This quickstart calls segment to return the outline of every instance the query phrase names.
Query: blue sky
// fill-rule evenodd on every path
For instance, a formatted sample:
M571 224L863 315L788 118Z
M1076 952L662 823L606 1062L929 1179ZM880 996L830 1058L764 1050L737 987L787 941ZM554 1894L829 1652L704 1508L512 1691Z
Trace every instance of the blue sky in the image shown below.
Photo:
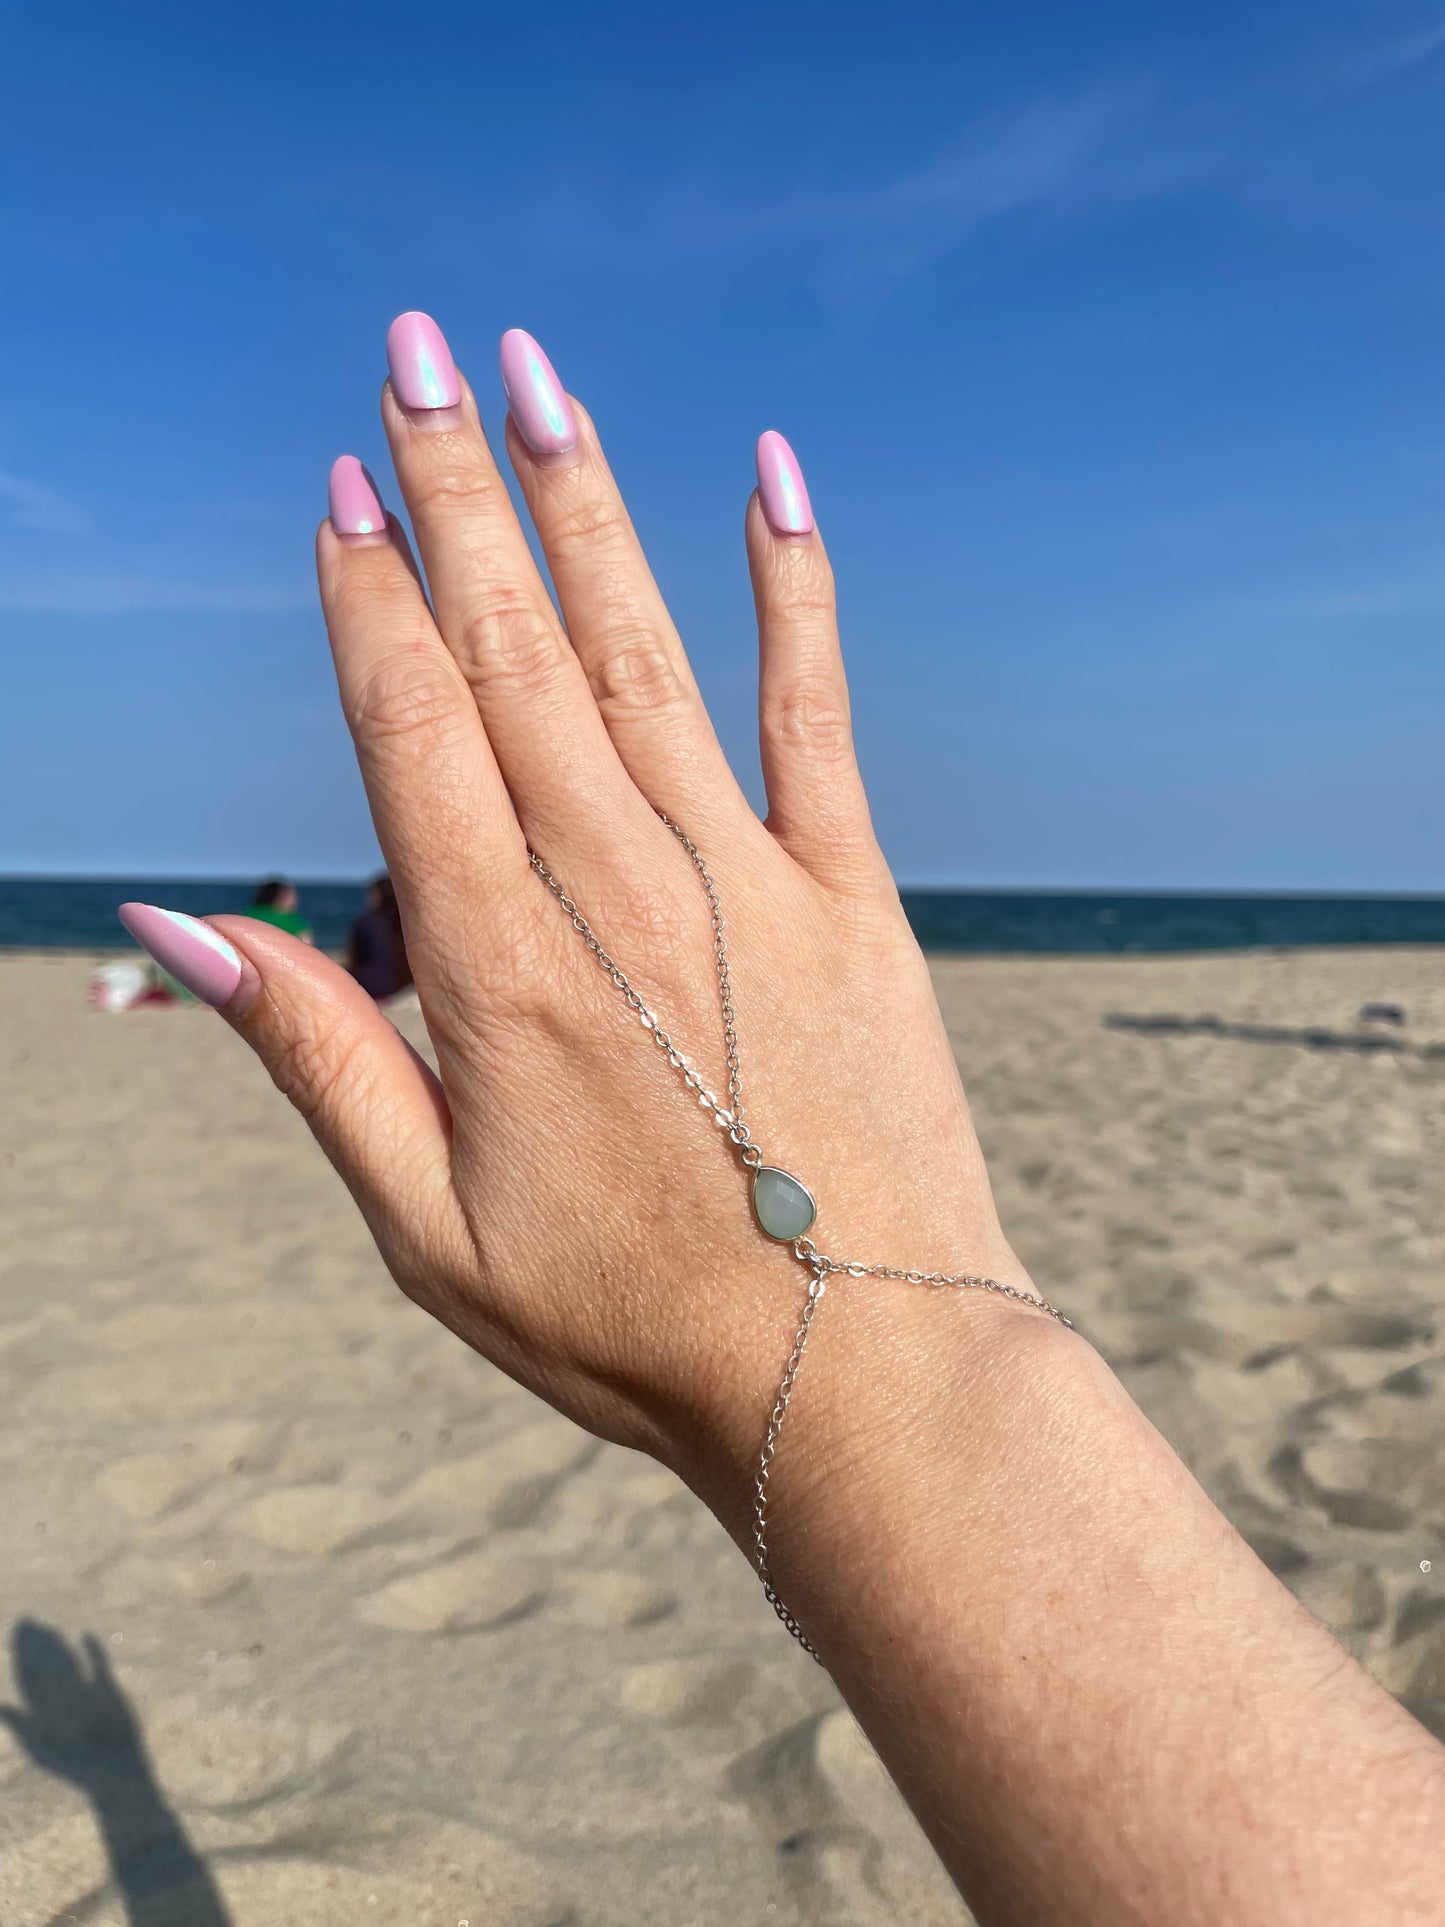
M905 882L1445 890L1445 8L1387 4L1093 4L498 8L372 1L235 8L11 2L5 21L4 382L0 397L0 871L352 875L372 867L375 846L334 697L309 566L330 458L348 449L385 471L375 407L387 321L407 306L434 311L498 426L497 335L529 327L596 416L727 743L754 789L754 642L740 530L756 432L776 425L798 449L838 570L861 750L886 851Z

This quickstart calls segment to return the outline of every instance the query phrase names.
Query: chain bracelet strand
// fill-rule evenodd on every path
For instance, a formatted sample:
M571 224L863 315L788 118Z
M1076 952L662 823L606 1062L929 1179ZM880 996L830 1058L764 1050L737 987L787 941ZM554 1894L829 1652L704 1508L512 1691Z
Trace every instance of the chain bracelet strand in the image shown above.
M764 1162L744 1117L741 1065L723 911L714 878L697 847L677 823L659 810L658 817L681 843L704 888L708 904L728 1072L727 1103L721 1103L598 938L580 909L536 852L529 849L529 863L555 899L599 965L675 1071L728 1138L744 1166L755 1173ZM818 1251L809 1237L788 1240L792 1256L812 1271L802 1314L767 1425L754 1483L754 1566L767 1599L785 1628L815 1660L820 1658L797 1619L776 1590L771 1570L768 1527L771 1474L778 1444L814 1321L831 1276L870 1277L940 1288L979 1290L1003 1296L1042 1312L1070 1330L1073 1323L1043 1297L987 1276L924 1271L836 1260Z

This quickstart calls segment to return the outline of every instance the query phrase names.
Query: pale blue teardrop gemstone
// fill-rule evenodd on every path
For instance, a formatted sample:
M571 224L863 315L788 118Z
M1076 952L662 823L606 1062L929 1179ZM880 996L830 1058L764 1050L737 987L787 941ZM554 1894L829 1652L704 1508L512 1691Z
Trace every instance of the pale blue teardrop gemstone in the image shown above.
M816 1205L811 1193L793 1176L781 1168L762 1165L755 1171L753 1183L753 1206L759 1225L771 1237L784 1243L804 1237L816 1217Z

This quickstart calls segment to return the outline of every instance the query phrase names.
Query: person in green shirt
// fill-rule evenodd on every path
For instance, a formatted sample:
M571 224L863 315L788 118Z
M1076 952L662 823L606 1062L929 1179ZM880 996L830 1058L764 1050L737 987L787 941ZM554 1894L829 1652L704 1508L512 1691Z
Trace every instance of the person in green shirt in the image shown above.
M312 933L298 909L298 895L294 886L283 879L273 878L260 883L247 913L251 918L269 923L309 943L313 941Z

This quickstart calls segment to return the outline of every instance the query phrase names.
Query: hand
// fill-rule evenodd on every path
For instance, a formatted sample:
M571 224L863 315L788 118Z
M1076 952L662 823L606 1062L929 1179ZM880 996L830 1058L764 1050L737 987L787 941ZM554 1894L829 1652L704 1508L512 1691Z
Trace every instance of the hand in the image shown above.
M135 1719L111 1672L105 1650L91 1634L82 1643L88 1672L58 1633L24 1619L16 1627L13 1644L14 1675L26 1705L22 1707L0 1706L0 1719L37 1766L54 1775L88 1787L103 1775L144 1773L143 1754Z
M1026 1280L1002 1236L930 983L871 832L851 741L828 565L787 452L765 438L746 530L761 640L760 712L768 823L755 819L727 767L592 430L528 337L507 338L508 446L559 595L564 632L534 566L466 391L432 323L397 323L383 417L436 611L356 464L341 464L317 557L341 694L398 898L439 1079L337 965L267 926L220 918L215 930L143 910L131 925L253 1044L346 1179L401 1287L499 1365L596 1432L655 1454L688 1478L744 1543L759 1442L803 1302L803 1269L754 1225L738 1159L605 977L527 858L535 849L715 1091L727 1087L706 897L661 808L705 854L725 906L749 1124L764 1153L815 1191L818 1247L837 1257ZM1268 1925L1435 1917L1445 1757L1313 1624L1222 1520L1091 1351L1059 1326L989 1295L835 1278L777 1463L780 1586L981 1920Z
M707 897L661 809L693 838L715 876L725 911L748 1121L767 1158L796 1173L818 1198L818 1247L848 1259L983 1272L1027 1283L1002 1234L929 978L874 837L853 749L829 564L790 451L767 435L745 527L761 643L760 730L769 815L760 823L729 768L592 426L527 336L508 336L506 443L562 605L559 622L466 389L432 323L408 316L395 326L382 415L431 594L430 609L401 528L384 521L362 470L344 459L316 555L341 696L400 909L440 1079L433 1077L342 969L271 928L234 917L215 920L242 960L225 1011L307 1119L359 1203L398 1284L469 1343L586 1427L671 1463L742 1532L761 1432L797 1322L808 1274L754 1224L745 1173L723 1133L667 1064L528 862L532 846L711 1087L725 1094L727 1078ZM870 1364L852 1391L851 1429L866 1429L866 1395L906 1286L867 1284ZM996 1322L997 1312L957 1302L930 1315Z

